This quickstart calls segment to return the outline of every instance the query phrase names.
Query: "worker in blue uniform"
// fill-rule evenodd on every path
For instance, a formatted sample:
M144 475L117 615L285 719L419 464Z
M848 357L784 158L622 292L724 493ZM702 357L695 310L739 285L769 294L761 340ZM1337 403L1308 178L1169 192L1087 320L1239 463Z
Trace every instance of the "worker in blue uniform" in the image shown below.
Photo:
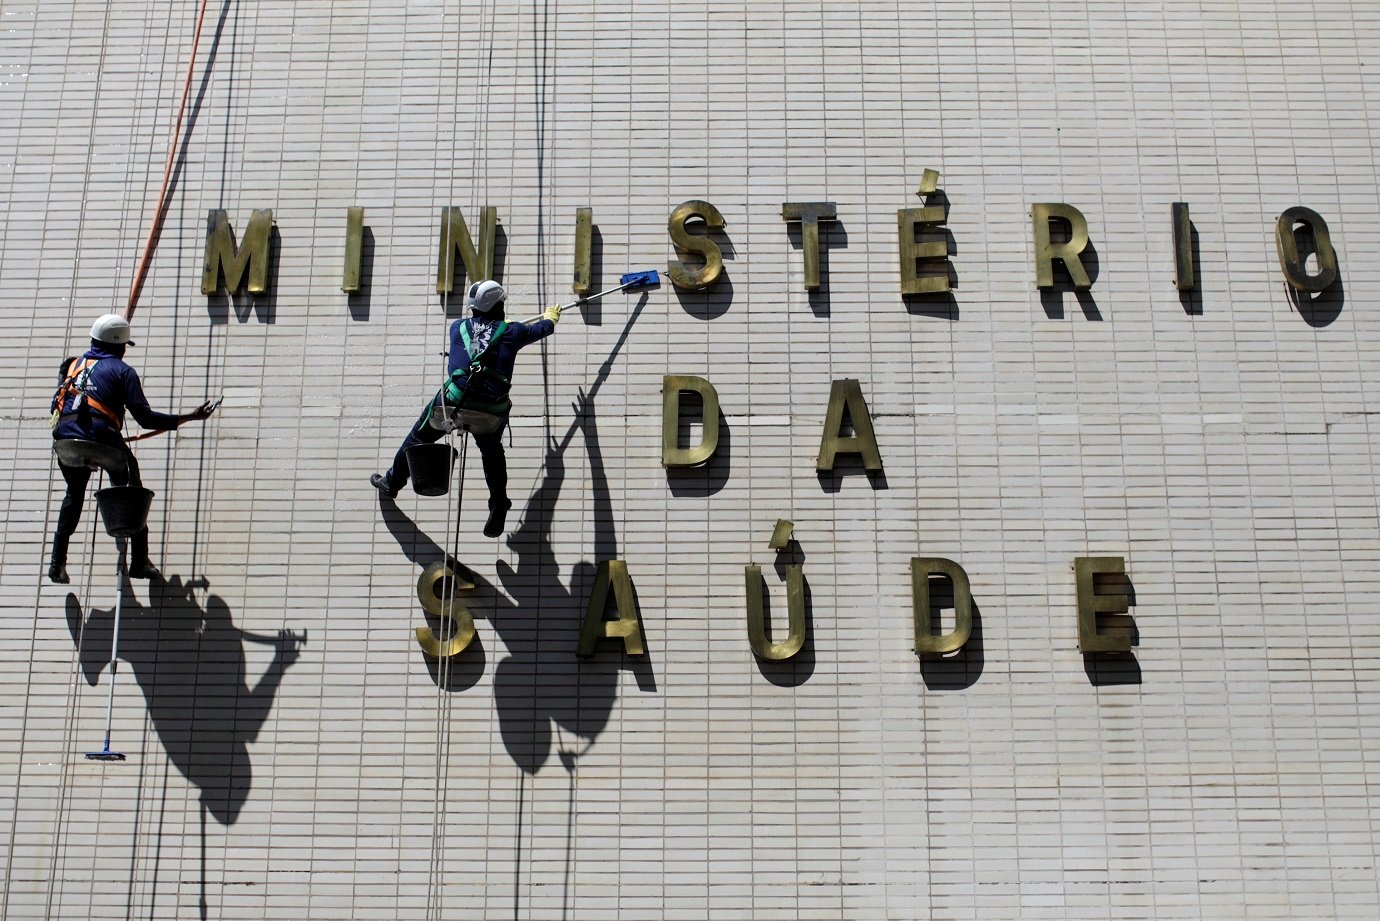
M51 404L54 439L78 439L98 442L115 450L123 459L123 467L107 471L114 485L141 485L138 463L122 434L126 410L144 428L157 431L174 429L188 421L208 419L216 405L210 400L188 413L176 415L153 410L143 392L137 372L122 360L127 347L132 346L129 321L116 313L100 316L91 327L91 347L79 358L68 358L61 367L59 387ZM65 568L69 543L79 521L91 470L87 467L58 464L67 487L59 512L47 575L53 583L65 584L70 581ZM156 579L161 576L149 557L147 527L130 538L132 559L128 574L133 578Z
M484 475L489 491L489 514L482 533L487 537L501 536L512 503L507 494L507 464L501 437L512 405L508 397L518 350L552 334L561 314L561 306L548 307L541 318L529 323L505 321L504 317L505 290L498 282L490 280L471 285L466 300L472 315L452 323L447 382L425 407L394 457L392 465L384 474L373 474L369 482L384 495L393 499L410 478L406 452L411 446L434 442L456 427L467 427L481 453ZM456 411L483 414L482 418L493 417L486 427L457 423Z

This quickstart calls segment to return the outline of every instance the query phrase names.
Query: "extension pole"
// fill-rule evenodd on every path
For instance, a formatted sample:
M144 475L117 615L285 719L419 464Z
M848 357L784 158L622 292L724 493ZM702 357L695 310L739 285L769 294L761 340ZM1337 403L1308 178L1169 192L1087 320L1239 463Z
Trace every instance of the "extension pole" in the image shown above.
M118 644L122 605L123 585L125 580L127 541L124 537L118 539L117 592L112 639L112 650L110 664L110 683L108 699L104 744L103 750L99 752L89 752L84 756L90 760L113 761L125 761L125 755L111 750L111 743L114 695L118 662Z
M660 284L657 270L646 270L622 275L619 285L586 297L581 297L574 301L560 306L563 311L601 298L610 294L630 290L634 291L656 287ZM543 319L544 315L537 315L522 322L530 323Z

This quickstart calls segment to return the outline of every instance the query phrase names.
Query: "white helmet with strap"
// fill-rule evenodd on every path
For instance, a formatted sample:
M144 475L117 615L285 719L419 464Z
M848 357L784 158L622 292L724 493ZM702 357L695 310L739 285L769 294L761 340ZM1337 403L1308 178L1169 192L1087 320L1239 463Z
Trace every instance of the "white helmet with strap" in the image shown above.
M110 313L98 317L91 327L90 337L94 340L111 345L132 345L136 344L131 340L131 328L127 319L119 314Z
M506 297L506 293L502 285L492 279L475 283L469 288L467 305L470 310L477 314L482 315L488 314L501 304Z

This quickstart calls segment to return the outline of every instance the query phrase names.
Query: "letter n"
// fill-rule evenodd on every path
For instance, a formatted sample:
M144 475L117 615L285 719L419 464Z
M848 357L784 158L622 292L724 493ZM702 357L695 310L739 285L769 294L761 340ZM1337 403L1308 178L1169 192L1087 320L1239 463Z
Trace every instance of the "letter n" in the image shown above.
M586 616L581 632L577 653L580 658L593 655L599 639L622 639L625 652L633 656L646 655L640 614L633 585L624 560L599 562L594 586L590 594ZM610 587L612 587L617 618L609 621L604 618Z
M220 278L223 272L226 293L233 294L237 292L248 268L247 291L252 294L262 294L268 292L271 236L273 224L272 210L253 210L242 245L237 244L235 234L225 210L212 208L208 213L205 255L201 288L202 294L211 295L218 292Z
M453 206L443 207L439 238L436 294L449 294L453 292L455 280L455 258L458 253L462 262L465 274L472 283L493 278L493 267L497 219L497 207L485 206L480 209L479 245L476 249L460 208Z

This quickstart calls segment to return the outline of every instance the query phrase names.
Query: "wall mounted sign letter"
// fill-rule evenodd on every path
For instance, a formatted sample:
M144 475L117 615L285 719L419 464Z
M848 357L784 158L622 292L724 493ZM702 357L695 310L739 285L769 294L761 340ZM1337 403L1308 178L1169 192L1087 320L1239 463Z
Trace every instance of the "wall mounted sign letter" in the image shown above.
M1193 290L1196 286L1196 270L1192 246L1192 226L1189 205L1183 202L1176 202L1171 204L1172 227L1175 256L1175 286L1179 291Z
M971 636L973 619L970 580L965 570L957 563L948 559L914 557L911 561L913 600L914 646L917 655L942 655L960 650ZM947 577L952 582L955 625L953 631L941 636L934 633L938 618L932 604L930 579L931 575Z
M599 640L604 638L621 639L626 653L633 656L646 655L640 614L632 582L625 561L613 560L599 563L576 653L580 657L592 656ZM603 619L611 586L618 618L613 620Z
M662 462L665 467L689 467L704 463L716 452L718 445L719 402L717 392L707 379L689 375L667 375L663 377ZM684 391L699 393L702 401L702 436L699 446L683 448L679 446L680 398Z
M492 278L497 220L497 207L485 206L480 209L480 242L476 250L460 207L447 206L442 209L441 224L439 230L438 261L436 294L449 294L453 292L455 279L455 256L460 255L465 273L471 283Z
M853 378L833 381L816 468L819 472L832 471L838 453L856 453L862 455L864 468L868 472L881 470L883 465L867 406L858 381ZM845 407L848 412L854 434L850 436L841 435Z
M416 638L424 653L434 658L447 658L460 654L475 637L475 627L472 613L459 600L460 591L472 590L475 586L466 579L445 561L437 561L426 568L419 578L417 586L418 599L426 611L442 620L443 625L450 625L449 635L443 640L429 626L416 628Z
M1103 592L1098 590L1104 580L1097 577L1106 575L1120 577L1119 581L1124 585L1125 564L1123 557L1076 557L1074 563L1077 597L1078 647L1083 654L1108 653L1123 653L1131 651L1131 638L1128 632L1107 633L1099 632L1097 618L1102 614L1119 615L1128 613L1130 596L1124 591Z
M760 658L770 661L782 661L792 658L802 649L806 638L805 590L802 564L790 563L785 565L787 589L788 635L783 641L774 644L768 637L764 581L760 565L750 564L745 567L745 583L747 603L747 624L750 648ZM793 523L782 518L777 523L769 546L775 550L784 552L789 546Z
M593 229L592 208L588 207L577 208L572 292L581 297L590 293L592 284L592 247Z
M688 222L696 218L702 220L709 232L721 231L726 224L718 209L710 203L702 200L689 200L677 207L670 216L668 226L671 239L677 250L697 254L704 259L705 265L698 270L692 271L678 261L673 260L668 262L668 273L675 287L686 290L699 291L711 286L722 273L722 252L716 243L706 235L693 235L685 228Z
M223 272L226 293L232 295L238 291L248 269L247 291L251 294L265 294L269 288L270 245L273 223L272 211L268 209L253 211L242 245L238 244L226 212L221 209L212 209L208 213L205 253L201 289L202 294L211 295L219 292L219 281Z
M347 213L347 227L343 274L342 279L342 291L348 293L358 293L361 289L361 273L364 227L364 209L360 207L349 207Z
M1079 256L1089 245L1088 225L1085 218L1079 210L1070 205L1062 203L1037 203L1032 206L1032 217L1034 236L1034 252L1037 288L1050 288L1054 286L1053 262L1056 258L1063 262L1077 289L1091 289L1092 283ZM1070 239L1061 243L1051 243L1050 224L1055 219L1066 221L1070 227Z
M1323 292L1337 280L1339 273L1338 259L1330 240L1330 231L1324 219L1316 212L1306 207L1296 206L1286 210L1276 221L1276 239L1279 258L1287 282L1295 289L1311 293ZM1310 275L1306 266L1306 254L1300 256L1294 224L1303 224L1311 234L1313 251L1317 258L1318 272Z
M835 221L837 217L837 208L835 202L782 203L782 218L788 222L800 222L802 226L802 248L804 259L805 290L814 291L820 287L820 251L819 222L824 221Z

